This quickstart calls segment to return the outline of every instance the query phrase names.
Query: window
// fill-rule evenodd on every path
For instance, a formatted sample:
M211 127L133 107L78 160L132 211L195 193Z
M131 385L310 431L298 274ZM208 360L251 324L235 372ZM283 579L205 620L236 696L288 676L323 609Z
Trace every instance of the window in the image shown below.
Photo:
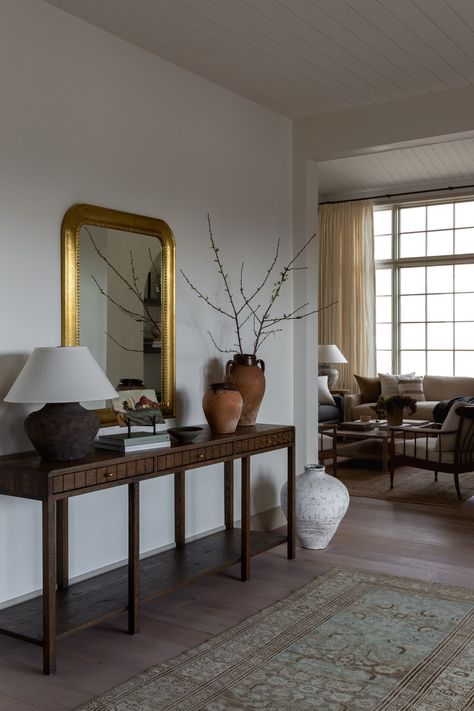
M378 372L416 372L420 374L455 375L472 375L474 367L474 199L465 199L457 201L383 207L374 209L374 251L376 270L376 347Z

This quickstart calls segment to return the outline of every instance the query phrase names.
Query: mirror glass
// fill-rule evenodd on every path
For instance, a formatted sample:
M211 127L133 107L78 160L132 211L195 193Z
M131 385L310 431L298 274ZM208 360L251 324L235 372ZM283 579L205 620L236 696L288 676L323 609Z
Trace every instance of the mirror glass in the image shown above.
M115 388L136 389L142 387L155 390L164 414L169 417L175 415L174 347L174 242L170 228L162 221L96 207L82 205L73 207L66 214L63 225L63 345L87 345ZM115 419L107 402L82 403L87 407L98 409L104 423Z

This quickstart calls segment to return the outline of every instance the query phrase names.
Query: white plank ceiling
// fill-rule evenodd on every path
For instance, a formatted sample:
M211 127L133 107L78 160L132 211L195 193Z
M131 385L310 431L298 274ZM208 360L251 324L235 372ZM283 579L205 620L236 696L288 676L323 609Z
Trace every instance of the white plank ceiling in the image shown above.
M249 99L290 117L317 114L474 85L474 0L45 0L51 4Z
M320 162L318 166L320 201L335 199L344 199L419 189L452 187L474 184L474 138L465 139L401 149L395 149L367 155L362 155Z

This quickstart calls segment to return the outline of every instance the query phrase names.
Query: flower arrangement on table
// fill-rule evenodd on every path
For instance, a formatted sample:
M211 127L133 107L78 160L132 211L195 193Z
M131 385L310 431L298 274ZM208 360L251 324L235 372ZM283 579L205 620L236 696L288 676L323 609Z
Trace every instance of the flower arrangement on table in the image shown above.
M383 419L398 412L402 412L404 409L408 409L411 414L415 413L417 409L417 402L409 396L395 395L390 396L386 395L380 395L375 405L371 406L379 419Z

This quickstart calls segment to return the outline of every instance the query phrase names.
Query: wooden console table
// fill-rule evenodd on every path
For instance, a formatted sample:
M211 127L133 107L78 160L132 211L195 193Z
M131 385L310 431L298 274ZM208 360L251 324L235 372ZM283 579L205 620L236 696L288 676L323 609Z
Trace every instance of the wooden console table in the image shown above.
M95 449L83 460L72 462L44 462L34 452L0 457L0 494L42 501L42 525L43 595L0 611L0 633L43 646L43 672L48 675L56 670L56 639L128 611L128 633L133 634L139 631L140 603L161 595L201 575L241 562L241 580L249 580L251 556L287 541L288 558L295 558L294 499L295 483L295 433L293 427L259 424L252 427L241 427L232 435L213 435L207 426L192 444L178 445L126 455ZM128 484L128 565L69 586L68 573L68 498L74 496ZM287 535L277 532L250 532L250 459L252 455L287 448L288 507ZM185 470L224 462L224 496L225 530L188 543L185 539ZM175 548L141 560L139 556L139 481L174 474ZM241 531L234 529L233 461L241 458Z

